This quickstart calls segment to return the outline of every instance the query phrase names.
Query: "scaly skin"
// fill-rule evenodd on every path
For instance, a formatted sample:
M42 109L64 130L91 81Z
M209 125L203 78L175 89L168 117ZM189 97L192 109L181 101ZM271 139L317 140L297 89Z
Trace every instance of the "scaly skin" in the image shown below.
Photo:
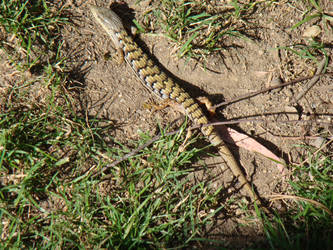
M116 48L123 56L126 61L143 84L147 88L161 98L165 100L172 100L183 107L188 117L197 125L205 125L209 123L208 119L196 101L181 87L150 59L127 33L120 19L117 14L110 10L105 8L90 6L90 9L95 19L103 28L111 38ZM213 126L201 126L201 131L209 140L212 144L218 148L219 153L224 159L236 178L240 181L241 185L245 187L252 200L261 206L261 202L258 196L253 190L231 152L224 142L218 134Z

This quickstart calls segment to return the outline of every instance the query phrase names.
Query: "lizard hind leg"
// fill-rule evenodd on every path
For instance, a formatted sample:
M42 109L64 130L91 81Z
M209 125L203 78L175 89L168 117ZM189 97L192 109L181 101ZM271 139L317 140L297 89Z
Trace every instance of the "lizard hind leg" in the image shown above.
M211 102L208 98L204 96L199 96L201 97L196 98L197 100L200 104L204 104L205 105L207 110L209 113L210 117L214 117L216 113L216 109L214 107L213 109L213 104Z

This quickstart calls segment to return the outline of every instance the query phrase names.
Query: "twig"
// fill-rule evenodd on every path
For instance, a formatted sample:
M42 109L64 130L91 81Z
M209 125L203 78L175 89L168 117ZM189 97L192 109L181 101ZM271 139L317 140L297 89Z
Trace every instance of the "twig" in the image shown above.
M333 124L330 122L321 122L314 120L297 120L281 121L277 120L273 121L269 121L264 119L237 119L239 120L225 121L217 122L213 122L208 124L202 125L205 126L211 126L211 125L215 126L220 125L224 125L229 124L227 125L233 124L237 124L247 122L255 122L274 123L314 123L323 125L327 125L332 126ZM192 129L194 129L198 127L199 126L194 127L193 125Z
M320 138L324 138L328 140L333 140L333 136L326 137L314 136L289 136L275 135L271 133L270 133L272 136L284 139L285 140L314 140Z
M266 92L271 91L271 90L280 88L297 83L303 81L311 79L315 77L326 76L333 76L333 73L329 72L321 74L317 74L313 76L304 77L293 80L279 85L270 87L247 94L243 95L228 101L222 102L218 104L213 106L212 108L217 108L223 106L240 101L257 95Z

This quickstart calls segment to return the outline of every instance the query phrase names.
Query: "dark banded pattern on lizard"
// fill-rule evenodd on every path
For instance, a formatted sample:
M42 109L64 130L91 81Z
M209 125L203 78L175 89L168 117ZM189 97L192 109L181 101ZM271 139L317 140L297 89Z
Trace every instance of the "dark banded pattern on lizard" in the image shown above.
M143 84L147 88L161 98L165 100L173 100L184 108L187 116L197 125L207 125L209 122L207 117L197 102L182 88L148 57L135 42L132 37L128 35L118 15L109 9L92 6L89 7L95 19L104 29L111 38L116 48L123 56L126 61ZM236 178L240 181L241 185L245 187L250 197L260 206L261 202L259 198L250 185L232 154L213 126L202 126L201 129L202 133L207 137L212 144L218 148L219 153L224 159Z

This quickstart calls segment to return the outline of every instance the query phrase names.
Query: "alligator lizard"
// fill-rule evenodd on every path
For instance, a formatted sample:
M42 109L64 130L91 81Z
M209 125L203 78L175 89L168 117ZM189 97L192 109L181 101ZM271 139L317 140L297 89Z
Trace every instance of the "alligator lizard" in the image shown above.
M227 163L228 167L232 170L233 174L247 190L248 194L257 205L261 206L261 202L258 196L253 190L231 152L219 135L213 126L201 126L209 123L208 119L199 105L192 97L159 67L151 60L135 42L132 37L128 34L123 25L121 20L116 13L109 9L94 6L90 6L90 9L97 23L99 23L110 37L114 45L126 61L143 84L147 88L161 98L165 100L170 100L175 102L183 107L187 115L196 125L200 125L202 133L206 136L211 143L218 148L219 153Z

